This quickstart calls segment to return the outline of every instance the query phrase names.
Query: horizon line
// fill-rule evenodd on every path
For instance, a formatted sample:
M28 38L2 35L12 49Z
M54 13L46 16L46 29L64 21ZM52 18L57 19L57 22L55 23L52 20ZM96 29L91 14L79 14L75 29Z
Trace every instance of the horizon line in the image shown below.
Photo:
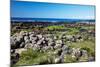
M26 19L24 18L29 19L67 19L65 20L70 19L78 19L78 18L40 18L28 17L11 17L11 19ZM84 19L82 18L84 20L95 20L95 18L93 19L94 18L88 19ZM80 17L79 20L80 19L81 19Z

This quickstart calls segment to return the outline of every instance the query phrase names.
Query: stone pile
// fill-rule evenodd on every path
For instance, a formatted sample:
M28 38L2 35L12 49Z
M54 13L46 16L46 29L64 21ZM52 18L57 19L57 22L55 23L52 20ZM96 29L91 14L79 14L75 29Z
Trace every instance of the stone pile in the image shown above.
M67 54L72 54L72 57L79 57L84 54L84 55L88 52L84 51L82 52L78 49L74 49L76 48L70 49L65 43L65 41L77 42L75 41L83 39L81 38L83 37L76 35L78 36L73 36L69 35L65 36L67 35L61 35L59 39L58 36L54 36L53 34L36 34L36 32L30 32L22 31L19 33L17 33L12 36L11 35L10 41L11 39L11 59L12 59L11 63L15 63L17 62L19 57L20 57L21 52L26 51L27 51L28 48L32 48L33 50L37 50L41 52L41 51L44 52L49 51L47 50L52 50L56 51L53 53L58 55L57 56L54 61L56 63L60 63L64 62L64 56Z

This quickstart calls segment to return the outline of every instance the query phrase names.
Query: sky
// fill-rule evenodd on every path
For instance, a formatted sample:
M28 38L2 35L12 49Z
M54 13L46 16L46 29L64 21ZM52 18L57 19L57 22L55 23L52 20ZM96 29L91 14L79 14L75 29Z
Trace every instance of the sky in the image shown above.
M95 19L95 6L91 5L82 5L68 4L64 4L50 3L36 2L30 2L20 1L16 1L12 0L11 3L11 9L10 7L11 11L11 17L15 17L26 18L60 18L64 19L62 18L67 19Z

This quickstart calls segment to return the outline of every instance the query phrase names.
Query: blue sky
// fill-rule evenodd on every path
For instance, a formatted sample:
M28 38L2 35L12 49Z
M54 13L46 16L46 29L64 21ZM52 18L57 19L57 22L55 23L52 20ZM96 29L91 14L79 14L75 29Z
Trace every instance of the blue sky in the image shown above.
M47 3L33 2L18 1L12 1L11 4L11 17L15 17L28 18L57 18L72 19L95 19L95 6L85 5L79 5L65 4L56 4L52 3L51 5L51 3Z

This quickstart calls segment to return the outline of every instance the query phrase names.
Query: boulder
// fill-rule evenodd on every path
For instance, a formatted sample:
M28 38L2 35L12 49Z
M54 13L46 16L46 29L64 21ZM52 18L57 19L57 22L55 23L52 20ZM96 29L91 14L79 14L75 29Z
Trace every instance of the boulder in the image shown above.
M20 48L24 48L25 44L25 42L23 42L20 44Z
M20 31L19 35L25 36L26 31Z
M25 44L32 42L28 39L26 39L25 42Z
M10 53L11 51L11 54L15 53L15 49L11 49Z
M20 42L16 40L12 41L11 42L11 49L16 49L20 47L21 42Z
M89 56L88 61L95 61L95 57L90 57Z
M36 41L32 40L31 42L33 45L36 44Z
M57 48L61 48L62 46L62 40L58 40L56 41L55 50Z
M20 55L18 53L14 53L12 54L11 55L11 64L14 64L18 62Z
M63 45L62 50L63 51L68 51L68 49L69 49L67 45Z
M24 41L25 41L30 38L28 36L24 36Z
M60 57L58 57L54 59L54 63L61 63L61 61Z
M88 54L86 50L82 50L81 53L82 51L82 56L88 56Z
M39 45L35 44L34 43L33 50L40 50L41 49Z
M34 34L33 30L32 32L29 32L29 35Z
M72 57L77 57L78 59L81 55L82 56L80 49L81 48L75 48L77 49L73 48L72 51L73 49L72 53Z
M40 40L43 36L41 34L36 36L39 38Z
M31 43L27 43L25 46L25 48L33 48L33 44Z
M54 47L56 45L55 42L48 42L48 45Z
M23 51L27 51L27 49L25 48L18 48L20 49L16 49L15 53L21 54Z

